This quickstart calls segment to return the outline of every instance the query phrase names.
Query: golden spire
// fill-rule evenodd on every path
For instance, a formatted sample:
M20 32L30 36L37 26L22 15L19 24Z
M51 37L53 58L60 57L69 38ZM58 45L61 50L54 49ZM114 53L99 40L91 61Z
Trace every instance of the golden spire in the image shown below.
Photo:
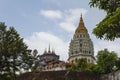
M84 27L83 17L82 19L82 15L81 13L80 21L78 26L76 30L75 29L75 34L83 33L87 33L87 30L85 26Z

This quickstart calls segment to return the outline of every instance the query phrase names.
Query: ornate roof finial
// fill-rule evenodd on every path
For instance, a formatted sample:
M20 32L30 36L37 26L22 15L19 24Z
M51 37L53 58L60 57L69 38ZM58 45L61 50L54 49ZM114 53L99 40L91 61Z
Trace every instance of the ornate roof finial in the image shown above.
M81 12L81 16L82 18L82 14Z
M55 50L52 49L52 54L55 54Z
M76 34L83 33L87 33L87 30L85 26L84 27L83 17L82 19L82 14L81 12L80 20L79 24L75 32Z
M48 53L52 52L51 51L50 48L50 44L49 43L49 48Z
M80 22L84 24L82 16L82 12L81 14L80 18Z

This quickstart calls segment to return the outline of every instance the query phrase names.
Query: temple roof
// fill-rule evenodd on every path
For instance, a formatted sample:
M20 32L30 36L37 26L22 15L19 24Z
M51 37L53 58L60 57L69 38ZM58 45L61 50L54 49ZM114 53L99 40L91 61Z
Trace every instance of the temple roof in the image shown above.
M88 33L83 21L82 15L81 13L80 21L78 26L76 30L75 29L75 34L86 33Z
M55 54L55 51L53 49L51 52L50 46L49 44L48 52L45 48L44 54Z

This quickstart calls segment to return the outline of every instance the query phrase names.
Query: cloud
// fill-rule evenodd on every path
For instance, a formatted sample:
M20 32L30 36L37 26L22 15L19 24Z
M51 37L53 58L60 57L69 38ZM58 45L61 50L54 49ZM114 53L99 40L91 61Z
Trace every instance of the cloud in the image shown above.
M102 50L106 48L110 51L115 51L118 55L119 57L120 55L120 47L119 49L120 44L117 43L120 43L120 39L118 39L114 41L107 41L101 40L97 40L97 44L96 42L94 45L95 50L94 48L95 52L95 55L97 55L98 51Z
M75 24L78 20L79 21L81 13L82 13L83 17L87 12L87 10L82 8L77 8L73 9L70 9L62 11L58 10L42 10L41 9L40 14L48 18L57 19L61 20L58 22L58 26L62 29L70 33L75 31L75 27L76 29Z
M73 22L74 24L77 20L81 19L80 18L81 13L83 16L87 13L87 10L82 8L75 8L77 9L73 9L65 10L64 17L65 15L65 21L69 22Z
M29 48L33 50L36 49L38 50L39 54L43 54L43 53L46 47L47 49L50 43L52 49L54 49L57 55L60 55L60 59L63 60L65 60L65 62L68 58L68 42L63 41L62 39L50 33L46 32L36 32L34 33L29 37L24 40L25 42L29 47Z
M75 24L78 20L79 22L81 12L83 16L87 13L87 10L80 8L75 8L77 9L73 9L65 10L63 13L63 18L64 16L63 22L61 22L59 23L59 27L60 27L66 31L70 33L75 31L76 27Z
M73 24L69 22L63 22L59 23L59 25L60 27L68 32L74 32L75 28L74 24Z
M62 14L61 11L57 10L41 10L40 13L42 15L49 18L53 19L57 18L58 19L62 18Z

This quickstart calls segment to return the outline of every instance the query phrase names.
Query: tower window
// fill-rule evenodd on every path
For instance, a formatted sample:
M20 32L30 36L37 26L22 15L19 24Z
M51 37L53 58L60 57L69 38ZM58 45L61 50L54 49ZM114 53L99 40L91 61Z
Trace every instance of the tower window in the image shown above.
M85 53L84 49L83 52L84 53Z
M78 60L77 61L77 57L75 60L76 64Z
M82 35L79 36L82 37Z
M71 62L73 63L75 61L72 60Z
M75 37L78 38L78 36Z
M90 59L88 59L89 64L90 63Z
M87 36L85 35L84 35L85 37Z
M85 53L86 55L86 51L85 49Z
M88 51L85 52L88 54Z
M73 52L71 52L71 55L73 55Z
M80 49L80 52L82 52L82 49Z
M82 44L80 44L80 47L82 47Z
M91 53L89 50L89 55Z
M77 54L77 51L74 52Z
M79 39L80 42L82 42L82 39Z
M82 36L85 37L85 35Z

